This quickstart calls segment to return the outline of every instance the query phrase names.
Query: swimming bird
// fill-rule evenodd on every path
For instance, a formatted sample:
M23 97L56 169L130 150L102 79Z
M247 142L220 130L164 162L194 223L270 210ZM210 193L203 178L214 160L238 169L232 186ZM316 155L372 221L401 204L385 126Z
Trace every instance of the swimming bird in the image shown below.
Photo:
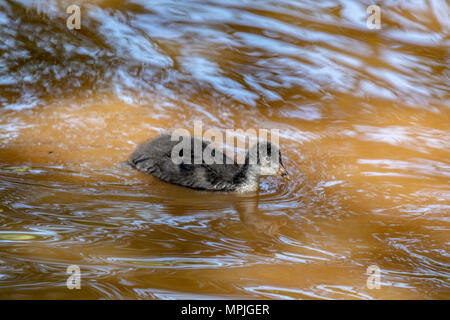
M260 141L256 143L247 151L244 163L240 165L213 146L211 142L192 137L179 137L178 141L172 141L171 135L165 134L139 145L129 158L128 163L133 167L141 172L148 173L164 181L194 189L214 191L235 191L240 192L257 190L260 175L280 175L289 180L289 176L282 162L281 153L278 146L266 141ZM213 162L204 157L205 153L215 159ZM184 148L180 148L181 139L185 139Z

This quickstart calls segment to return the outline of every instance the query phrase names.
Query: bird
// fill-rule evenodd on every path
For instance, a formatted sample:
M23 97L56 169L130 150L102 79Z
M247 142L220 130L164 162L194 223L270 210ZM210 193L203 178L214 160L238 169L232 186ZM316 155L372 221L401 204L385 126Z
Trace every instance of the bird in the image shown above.
M247 151L244 163L239 164L215 147L210 141L189 136L174 138L169 134L164 134L139 145L129 158L128 164L137 170L154 176L163 181L197 190L235 192L257 191L259 184L259 177L263 175L279 175L290 181L288 173L281 159L281 151L277 145L267 141L258 141ZM205 159L205 154L212 156Z

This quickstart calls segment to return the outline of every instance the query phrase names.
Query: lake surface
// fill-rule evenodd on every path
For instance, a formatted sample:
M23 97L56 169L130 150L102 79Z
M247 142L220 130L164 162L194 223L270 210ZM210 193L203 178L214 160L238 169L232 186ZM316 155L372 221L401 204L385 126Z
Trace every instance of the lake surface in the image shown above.
M369 29L366 24L368 1L237 1L147 1L141 0L77 1L81 8L81 29L69 30L66 25L68 1L0 1L0 299L195 299L199 298L308 299L450 299L450 70L450 11L448 1L380 1L381 29ZM179 128L192 130L194 121L202 121L205 129L279 129L283 160L293 180L284 181L278 177L262 177L259 192L238 194L200 192L164 183L121 164L139 143L158 134ZM80 266L81 290L66 287L69 265ZM380 290L367 287L369 265L380 271Z

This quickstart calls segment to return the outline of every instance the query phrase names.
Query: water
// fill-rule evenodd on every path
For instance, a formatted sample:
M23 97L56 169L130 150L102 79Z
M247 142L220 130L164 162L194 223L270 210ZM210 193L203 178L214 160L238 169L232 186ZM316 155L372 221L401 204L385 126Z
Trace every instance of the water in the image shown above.
M175 299L179 298L370 299L450 299L450 261L449 257L450 201L449 7L447 1L382 1L380 30L368 30L366 23L368 1L138 1L82 1L80 30L68 30L66 24L68 1L2 1L0 10L0 298L38 299ZM194 120L203 120L204 129L255 128L280 129L280 141L286 166L293 180L286 182L274 177L261 178L259 192L239 195L215 194L195 191L164 183L121 164L141 141L174 128L192 129ZM68 265L80 266L82 290L69 290L66 286ZM367 288L367 268L373 264L380 268L380 290Z

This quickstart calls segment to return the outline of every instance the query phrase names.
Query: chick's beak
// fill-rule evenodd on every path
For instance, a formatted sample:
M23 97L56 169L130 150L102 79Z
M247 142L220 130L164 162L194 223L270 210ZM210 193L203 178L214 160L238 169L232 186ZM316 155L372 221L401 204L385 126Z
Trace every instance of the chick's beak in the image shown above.
M288 173L284 167L285 166L280 165L280 167L277 173L279 175L285 179L287 180L291 180Z

